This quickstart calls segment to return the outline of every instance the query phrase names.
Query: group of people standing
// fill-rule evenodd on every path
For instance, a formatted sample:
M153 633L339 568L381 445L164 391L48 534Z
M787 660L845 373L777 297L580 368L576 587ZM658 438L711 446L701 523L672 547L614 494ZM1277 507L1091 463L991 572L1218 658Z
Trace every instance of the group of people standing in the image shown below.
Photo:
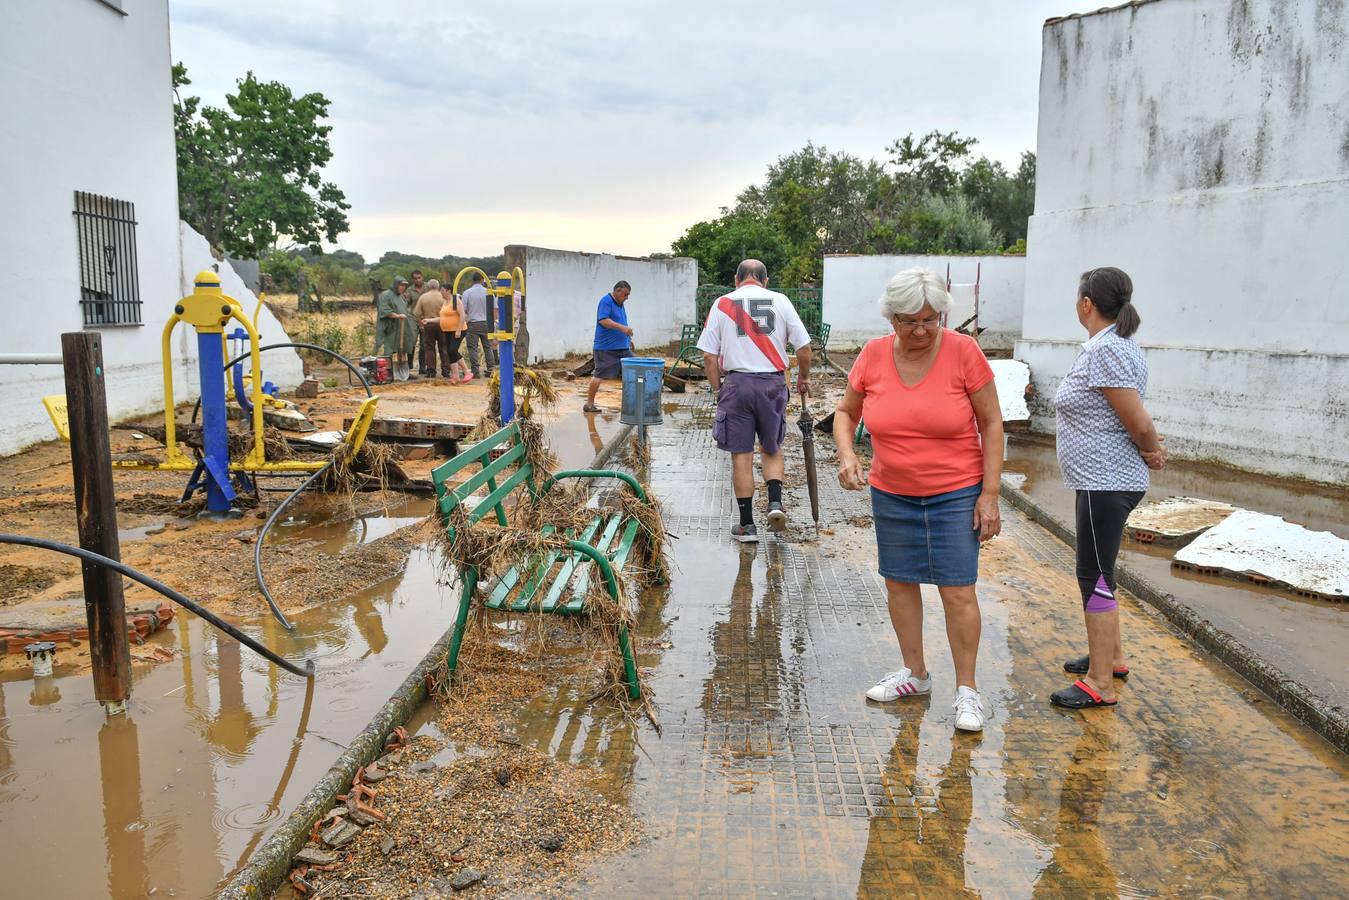
M375 299L377 323L375 354L391 356L396 367L403 366L410 370L415 355L418 373L408 377L444 378L453 383L465 383L479 377L490 377L496 362L496 344L489 338L490 328L488 314L490 298L482 273L473 273L471 286L459 295L435 279L425 280L422 271L413 271L411 282L401 276ZM514 300L516 317L520 315L521 298L517 291ZM467 357L461 350L466 343Z
M833 419L840 485L851 490L870 489L878 562L903 663L865 692L872 701L887 702L931 693L933 683L924 657L922 584L935 585L942 603L955 672L955 728L982 731L989 713L975 683L981 621L976 588L980 546L1001 532L999 501L1004 446L1001 410L993 371L975 339L942 325L953 304L944 279L928 269L908 269L893 276L879 301L880 312L893 331L868 343L854 362ZM1168 455L1144 404L1148 374L1146 358L1132 337L1140 325L1127 273L1106 266L1083 273L1076 290L1076 316L1089 338L1055 394L1058 454L1067 487L1076 491L1076 567L1089 653L1062 663L1074 683L1051 694L1051 703L1072 710L1116 705L1115 681L1130 673L1120 635L1114 568L1128 517L1149 486L1149 469L1163 469ZM698 343L718 403L712 432L719 447L732 454L732 484L740 516L730 535L741 543L759 540L753 517L753 454L757 438L768 495L768 522L773 531L785 526L781 487L788 343L796 348L799 394L808 394L810 338L786 296L766 289L767 272L758 260L745 260L736 274L737 290L716 301ZM871 467L865 471L855 449L855 430L863 422L871 437Z

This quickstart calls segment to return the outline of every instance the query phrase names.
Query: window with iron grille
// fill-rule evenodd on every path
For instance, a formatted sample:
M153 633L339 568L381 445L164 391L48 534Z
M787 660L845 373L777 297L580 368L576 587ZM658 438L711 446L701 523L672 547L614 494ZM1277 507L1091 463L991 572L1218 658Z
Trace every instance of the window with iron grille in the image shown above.
M141 324L141 314L135 234L136 219L133 203L84 192L76 192L74 214L76 220L83 322L86 327Z

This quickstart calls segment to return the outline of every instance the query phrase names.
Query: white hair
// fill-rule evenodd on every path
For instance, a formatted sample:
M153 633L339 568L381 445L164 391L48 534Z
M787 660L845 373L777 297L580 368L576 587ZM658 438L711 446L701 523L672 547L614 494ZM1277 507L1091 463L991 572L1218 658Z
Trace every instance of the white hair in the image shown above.
M946 288L944 279L931 270L920 268L911 268L899 272L891 278L878 302L880 313L888 321L899 315L913 315L919 312L925 304L930 306L935 313L944 314L952 308L954 302Z
M426 287L431 290L436 290L440 288L440 282L436 279L432 278L426 282Z

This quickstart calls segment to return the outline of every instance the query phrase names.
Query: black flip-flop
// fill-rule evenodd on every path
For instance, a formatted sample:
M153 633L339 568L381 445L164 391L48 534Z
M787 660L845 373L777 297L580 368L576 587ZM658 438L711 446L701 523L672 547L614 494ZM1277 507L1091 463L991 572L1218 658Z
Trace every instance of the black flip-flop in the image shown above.
M1084 675L1088 673L1090 665L1090 658L1088 654L1079 658L1070 660L1063 664L1063 670L1068 673L1078 675ZM1129 673L1129 667L1114 667L1113 676L1118 679L1127 680Z
M1098 707L1107 707L1117 705L1117 700L1106 700L1088 684L1084 680L1078 679L1072 686L1051 693L1051 703L1057 706L1070 709L1082 709Z

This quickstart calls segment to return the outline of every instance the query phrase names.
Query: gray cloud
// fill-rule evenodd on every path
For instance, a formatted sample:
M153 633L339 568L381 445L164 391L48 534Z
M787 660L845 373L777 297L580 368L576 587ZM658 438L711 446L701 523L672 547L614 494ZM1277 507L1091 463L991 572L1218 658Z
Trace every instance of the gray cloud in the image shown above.
M695 219L713 215L774 159L812 141L867 156L880 155L887 142L910 131L955 129L980 138L982 151L1009 161L1034 143L1041 20L1073 10L1060 3L924 5L858 2L831 9L794 0L772 4L694 2L662 5L602 0L585 4L388 2L237 0L223 7L211 0L171 0L174 55L187 64L197 93L216 103L246 69L285 82L298 91L320 90L331 99L336 156L330 173L353 201L353 248L371 255L392 248L484 253L499 248L514 227L536 242L627 252L659 251ZM518 209L523 221L476 230L470 210ZM628 230L595 227L595 221L626 215L639 224ZM524 218L550 223L541 237ZM592 238L621 244L597 247Z

